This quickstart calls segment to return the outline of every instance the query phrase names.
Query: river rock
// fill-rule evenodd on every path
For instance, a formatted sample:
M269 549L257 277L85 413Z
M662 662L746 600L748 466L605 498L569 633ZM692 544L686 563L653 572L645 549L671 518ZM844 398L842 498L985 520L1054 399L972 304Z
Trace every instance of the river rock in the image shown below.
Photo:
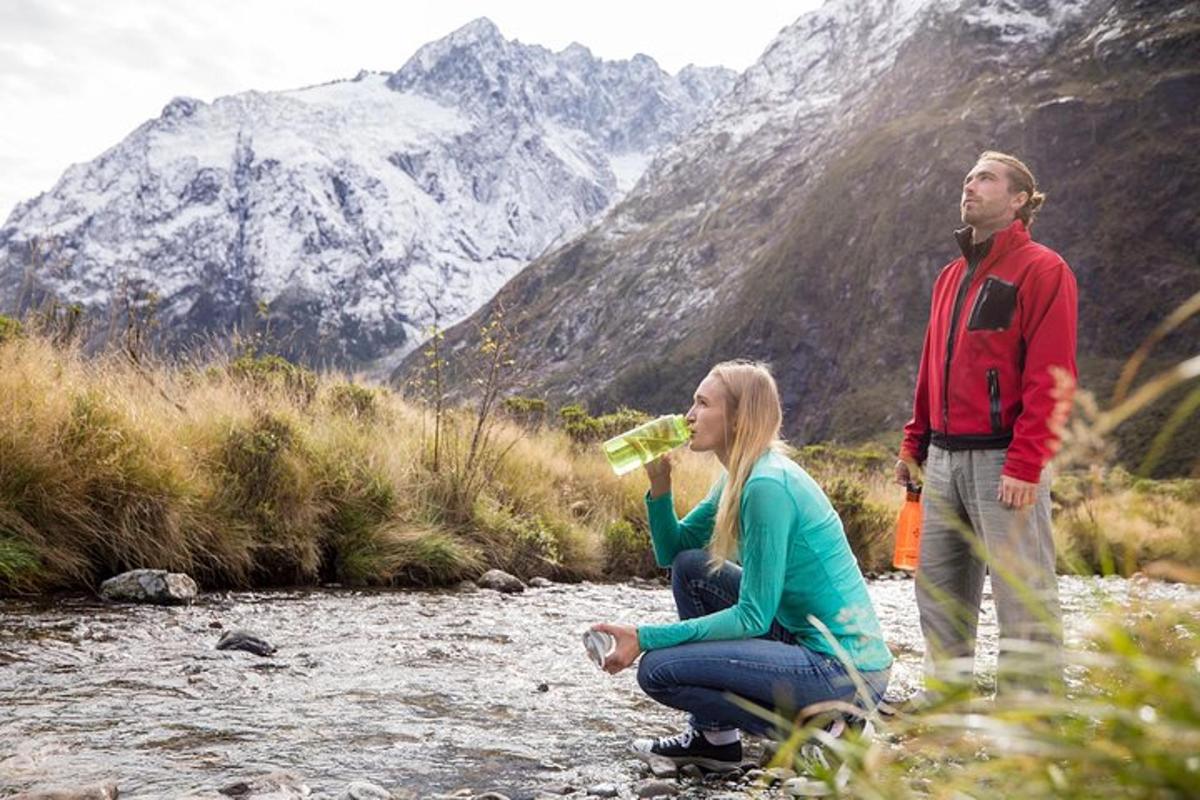
M360 781L355 781L348 786L338 798L338 800L392 800L392 794L387 790L370 782Z
M9 800L116 800L119 796L119 790L116 782L107 782L101 784L97 784L75 788L62 788L42 790L33 790L16 794L10 797Z
M678 787L675 783L663 780L655 779L651 779L637 783L634 788L636 796L642 798L649 798L674 795L678 793Z
M620 791L616 785L609 783L604 783L587 788L587 795L596 797L607 798L617 797Z
M526 587L524 583L514 576L499 569L493 569L484 573L477 581L479 587L498 591L502 593L516 593L523 592Z
M546 578L541 576L537 576L530 579L528 586L535 588L547 588L553 586L553 582Z
M804 777L794 777L785 781L782 785L783 792L790 797L823 797L832 794L833 790L824 782Z
M235 782L218 790L222 795L240 800L299 800L310 797L311 790L300 778L288 772L276 772L245 780Z
M276 648L260 637L250 632L243 630L231 630L223 633L215 648L219 650L243 650L264 657L272 655L276 652Z
M197 586L194 580L186 574L174 573L156 569L138 569L126 572L106 580L100 585L100 595L103 599L114 602L130 602L169 605L190 603L197 595Z

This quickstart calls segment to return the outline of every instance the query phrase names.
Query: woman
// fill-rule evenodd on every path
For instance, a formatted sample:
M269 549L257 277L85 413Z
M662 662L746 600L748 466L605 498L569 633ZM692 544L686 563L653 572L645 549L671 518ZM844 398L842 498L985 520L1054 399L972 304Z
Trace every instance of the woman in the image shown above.
M692 431L691 450L715 453L726 473L682 522L675 515L671 493L671 462L664 457L646 466L651 485L646 500L654 551L659 565L671 567L674 595L681 621L663 625L600 624L593 627L613 635L617 645L603 666L612 674L627 668L644 652L638 671L639 685L656 701L690 713L689 728L675 736L634 742L634 752L719 771L736 768L743 758L739 731L760 735L771 733L773 725L730 695L785 715L822 700L854 700L856 687L823 629L827 629L867 685L873 701L878 701L886 688L892 660L860 572L837 515L826 496L806 472L778 450L782 415L776 383L765 365L727 361L714 367L698 387L686 419Z

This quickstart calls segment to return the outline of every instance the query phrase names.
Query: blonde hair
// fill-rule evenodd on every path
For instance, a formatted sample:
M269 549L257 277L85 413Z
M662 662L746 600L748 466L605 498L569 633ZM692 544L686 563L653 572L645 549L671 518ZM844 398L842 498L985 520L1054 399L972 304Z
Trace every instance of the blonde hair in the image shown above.
M713 535L709 544L710 563L715 569L737 550L740 537L741 494L753 466L764 453L778 445L782 419L782 412L777 385L767 365L756 362L738 360L719 363L711 369L709 375L716 378L724 388L728 473L718 506Z
M1045 195L1037 190L1036 179L1027 165L1014 156L1001 152L988 150L979 155L978 161L990 160L1000 162L1008 168L1008 184L1012 193L1027 192L1028 200L1016 213L1017 218L1021 220L1027 228L1031 227L1034 217L1045 201Z

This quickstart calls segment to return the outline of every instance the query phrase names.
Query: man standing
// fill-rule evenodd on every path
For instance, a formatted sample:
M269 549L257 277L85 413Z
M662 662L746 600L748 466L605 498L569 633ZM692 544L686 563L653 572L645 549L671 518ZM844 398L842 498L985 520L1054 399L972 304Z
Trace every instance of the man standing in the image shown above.
M985 151L964 179L961 200L962 228L955 233L963 255L946 266L936 280L916 386L913 417L907 425L895 473L898 483L921 483L924 466L921 540L915 592L926 649L926 687L934 693L972 681L976 633L985 571L990 572L1001 641L996 688L1051 685L1060 679L1062 634L1051 525L1049 460L1059 445L1055 422L1061 420L1076 378L1076 279L1059 254L1031 240L1028 230L1044 199L1028 166L1009 154Z

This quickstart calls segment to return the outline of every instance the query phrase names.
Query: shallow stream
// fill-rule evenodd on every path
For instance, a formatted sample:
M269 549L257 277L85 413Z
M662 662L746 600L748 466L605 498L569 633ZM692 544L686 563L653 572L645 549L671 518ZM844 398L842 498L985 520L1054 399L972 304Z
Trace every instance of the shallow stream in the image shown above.
M673 609L669 588L655 584L559 584L511 596L489 591L395 592L319 591L213 593L189 607L114 606L83 598L0 602L0 795L29 787L115 780L123 798L165 798L278 769L301 776L316 793L333 797L353 781L367 780L401 795L420 797L469 789L529 797L549 785L583 788L604 782L627 786L639 777L638 763L623 753L630 735L672 732L682 719L641 695L632 670L610 678L586 659L579 637L595 621L667 622ZM918 685L922 649L911 580L878 581L869 584L888 640L898 657L888 697L902 700ZM1200 589L1173 584L1063 577L1061 585L1069 639L1077 637L1088 617L1106 598L1123 603L1132 590L1151 598L1200 601ZM269 640L279 651L269 658L213 649L222 631L247 628ZM985 671L995 665L995 620L986 597L979 667Z

